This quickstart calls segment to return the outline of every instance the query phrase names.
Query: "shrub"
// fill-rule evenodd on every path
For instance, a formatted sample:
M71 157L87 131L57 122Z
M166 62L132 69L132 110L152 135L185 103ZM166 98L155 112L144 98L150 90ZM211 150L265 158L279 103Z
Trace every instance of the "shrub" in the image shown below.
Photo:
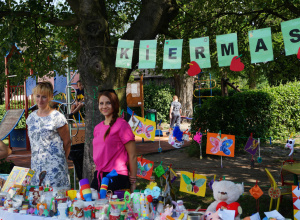
M232 134L236 136L236 150L242 150L245 144L245 138L249 137L252 132L255 137L260 137L262 141L267 140L271 137L274 139L285 139L293 132L295 133L300 131L300 123L298 119L300 115L300 95L299 81L276 87L259 90L251 90L240 93L236 93L228 97L216 97L204 100L200 108L196 108L193 116L192 127L192 131L197 131L200 127L202 131L209 129L210 132L216 133L220 131L224 134ZM199 156L199 145L193 142L189 150L189 154ZM206 141L203 140L202 149L205 149Z

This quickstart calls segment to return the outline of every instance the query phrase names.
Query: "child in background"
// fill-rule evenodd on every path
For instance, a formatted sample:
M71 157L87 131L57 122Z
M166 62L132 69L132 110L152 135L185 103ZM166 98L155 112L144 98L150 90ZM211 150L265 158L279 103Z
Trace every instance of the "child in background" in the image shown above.
M169 115L171 123L170 122L170 127L169 132L173 129L174 125L178 126L180 129L181 113L181 104L178 100L178 98L175 94L173 97L173 102L171 104L170 111Z

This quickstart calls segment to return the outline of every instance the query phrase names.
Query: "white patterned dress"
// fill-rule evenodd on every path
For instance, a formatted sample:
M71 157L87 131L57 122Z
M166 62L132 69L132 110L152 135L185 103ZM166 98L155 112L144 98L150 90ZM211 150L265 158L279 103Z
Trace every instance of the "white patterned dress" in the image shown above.
M43 183L49 179L51 186L56 187L70 187L68 175L68 166L63 145L63 141L58 133L57 129L67 124L67 121L63 114L55 110L50 113L50 115L43 117L37 116L37 110L30 114L25 123L28 125L28 135L30 140L31 148L31 169L35 171L35 175L33 177L31 181L31 185L39 185L39 175L41 171L46 171L47 173Z

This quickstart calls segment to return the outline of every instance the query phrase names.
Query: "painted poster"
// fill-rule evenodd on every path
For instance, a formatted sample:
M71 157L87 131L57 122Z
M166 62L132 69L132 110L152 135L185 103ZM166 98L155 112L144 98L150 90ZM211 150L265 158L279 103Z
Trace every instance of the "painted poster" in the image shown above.
M299 190L298 186L294 185L292 187L293 206L293 208L297 210L300 210L300 188Z
M142 40L140 41L139 56L139 64L138 62L139 69L155 68L156 66L156 56L157 40Z
M253 138L249 137L247 142L244 148L246 152L250 153L251 155L255 155L258 149L258 140L257 140Z
M163 69L181 69L182 57L182 49L183 39L177 39L175 40L166 40L164 46L163 65Z
M207 154L211 154L223 156L234 157L235 143L235 136L233 135L221 134L221 138L220 135L220 133L207 133L207 141L206 152Z
M116 67L127 68L132 68L132 59L133 53L134 41L132 40L119 40L118 43L117 53L116 60Z
M274 59L272 44L271 28L262 28L264 29L252 30L248 32L249 40L250 51L251 59L251 63L255 63L271 61Z
M187 193L192 194L199 196L205 197L206 189L206 183L207 179L206 176L198 174L194 174L189 172L183 171L181 171L180 186L180 191Z
M137 116L135 116L139 121L137 126L135 130L133 132L136 136L140 136L140 137L148 139L154 141L155 137L156 126L156 122L150 120Z
M220 35L216 36L217 48L219 67L226 66L230 66L232 59L235 56L239 56L238 51L237 35L236 33L232 33L230 34Z
M136 117L137 116L132 115L128 122L128 123L130 126L132 131L135 131L138 125L139 121Z
M150 180L150 178L152 175L154 164L154 162L140 157L138 157L137 160L137 176L145 179Z
M300 18L299 18L291 20L282 22L281 24L281 28L283 36L285 49L286 56L296 54L298 53L298 50L300 46L300 37L299 32L300 22Z
M190 43L189 41L190 47L190 60L193 61L197 62L200 67L203 68L210 68L211 66L210 54L209 45L209 37L201 37L203 38L190 39Z

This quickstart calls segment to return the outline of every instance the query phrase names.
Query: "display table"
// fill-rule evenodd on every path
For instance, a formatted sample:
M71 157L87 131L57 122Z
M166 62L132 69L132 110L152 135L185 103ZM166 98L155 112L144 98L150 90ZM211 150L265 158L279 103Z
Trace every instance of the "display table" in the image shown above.
M11 213L7 211L1 210L0 211L0 220L42 220L46 219L48 220L51 218L49 217L37 216L27 215L16 213Z

